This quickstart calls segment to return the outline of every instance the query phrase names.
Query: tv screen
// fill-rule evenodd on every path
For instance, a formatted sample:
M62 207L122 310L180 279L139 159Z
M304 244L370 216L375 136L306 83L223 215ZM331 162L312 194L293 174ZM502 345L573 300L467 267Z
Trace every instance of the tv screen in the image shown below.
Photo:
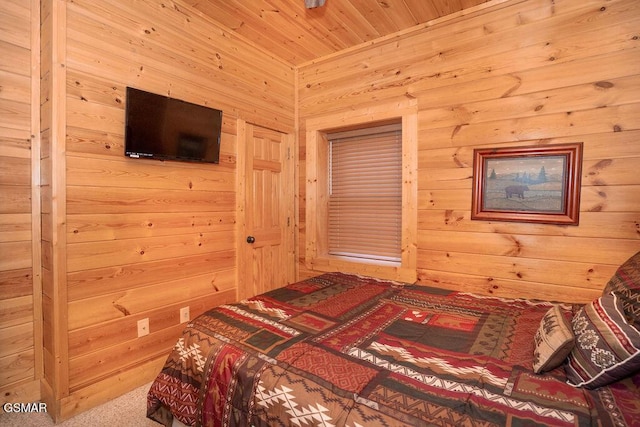
M125 155L134 158L149 158L153 159L219 163L220 139L222 120L222 111L207 107L129 87L127 87L126 98Z

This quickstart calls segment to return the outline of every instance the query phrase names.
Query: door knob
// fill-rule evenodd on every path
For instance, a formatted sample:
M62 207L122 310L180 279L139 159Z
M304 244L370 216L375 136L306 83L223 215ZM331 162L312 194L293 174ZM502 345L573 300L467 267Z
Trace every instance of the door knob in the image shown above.
M255 241L255 237L253 236L248 236L246 240L248 242L246 243L253 244Z

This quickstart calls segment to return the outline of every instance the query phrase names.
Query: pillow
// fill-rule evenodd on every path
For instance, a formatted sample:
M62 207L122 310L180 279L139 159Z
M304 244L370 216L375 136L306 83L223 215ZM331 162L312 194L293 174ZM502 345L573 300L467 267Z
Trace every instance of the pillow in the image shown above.
M613 292L617 294L620 298L625 315L631 324L640 329L640 252L638 252L622 264L604 288L603 296Z
M540 325L534 337L535 343L533 369L535 373L542 373L554 369L563 363L574 346L575 340L571 324L561 309L559 305L554 305L544 316L541 320Z
M580 309L571 322L576 341L565 367L569 384L580 386L591 389L603 386L628 376L640 370L640 332L626 321L622 308L622 303L615 293L601 297Z

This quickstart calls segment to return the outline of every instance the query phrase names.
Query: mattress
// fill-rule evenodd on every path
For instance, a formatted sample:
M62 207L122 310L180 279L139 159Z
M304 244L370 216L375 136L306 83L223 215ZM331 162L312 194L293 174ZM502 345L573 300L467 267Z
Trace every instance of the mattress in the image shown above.
M194 319L186 327L148 393L148 417L168 426L175 421L189 425L218 426L517 426L637 425L640 418L640 373L592 391L569 384L562 365L543 374L533 373L534 335L553 303L521 299L502 299L341 273L327 273L233 304L219 306ZM569 315L580 307L561 303L560 308Z

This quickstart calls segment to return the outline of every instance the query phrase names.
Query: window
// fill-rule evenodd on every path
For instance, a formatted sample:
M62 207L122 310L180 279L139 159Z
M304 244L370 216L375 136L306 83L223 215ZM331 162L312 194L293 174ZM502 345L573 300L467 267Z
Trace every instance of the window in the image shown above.
M343 111L332 111L305 119L305 168L304 221L300 226L304 237L304 268L309 272L340 271L414 283L417 277L417 201L418 124L417 99L403 99L387 103L357 107ZM387 188L379 180L387 169L397 172L397 177L389 180L394 183ZM354 156L352 163L343 163L343 159L336 160L335 156L341 157L343 151ZM351 216L346 209L352 205L364 207ZM352 136L360 139L357 143L350 144ZM375 129L374 136L362 129ZM373 187L371 194L366 194L365 187ZM387 142L394 148L383 149ZM345 183L341 181L341 175L348 178ZM388 233L388 237L382 237L382 233Z
M401 125L397 124L328 134L329 164L328 237L328 254L332 255L391 262L399 265L401 258L402 199L402 134Z

